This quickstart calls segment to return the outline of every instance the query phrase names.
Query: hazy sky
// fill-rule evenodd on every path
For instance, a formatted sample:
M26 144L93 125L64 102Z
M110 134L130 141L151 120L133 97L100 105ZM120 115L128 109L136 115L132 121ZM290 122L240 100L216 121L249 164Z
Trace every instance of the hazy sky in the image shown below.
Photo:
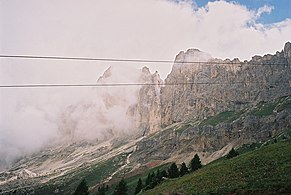
M291 18L289 9L290 1L261 0L219 1L201 1L139 0L89 0L85 1L75 0L0 0L0 17L0 54L74 56L104 58L132 58L172 60L179 51L189 48L197 48L210 54L215 57L248 59L255 54L271 53L281 49L286 41L290 40L291 28ZM93 82L112 63L86 62L64 62L29 60L7 60L1 59L1 73L0 83L11 83L84 82ZM170 70L172 64L149 64L152 71L159 70L160 74L164 78ZM274 19L276 23L269 23L261 22L270 17Z
M178 52L190 48L197 48L214 56L212 57L249 59L255 54L273 53L283 48L284 43L291 40L291 29L290 0L260 0L217 1L137 0L24 0L0 0L0 54L60 56L80 57L173 60ZM0 89L0 162L7 153L13 156L34 151L39 148L58 133L57 121L63 109L70 105L88 98L85 89L44 89ZM0 59L0 84L79 83L95 83L99 76L111 65L123 67L125 63L67 61L14 59ZM139 68L145 65L149 66L152 71L158 70L163 78L171 71L171 64L145 64L131 63L132 68Z

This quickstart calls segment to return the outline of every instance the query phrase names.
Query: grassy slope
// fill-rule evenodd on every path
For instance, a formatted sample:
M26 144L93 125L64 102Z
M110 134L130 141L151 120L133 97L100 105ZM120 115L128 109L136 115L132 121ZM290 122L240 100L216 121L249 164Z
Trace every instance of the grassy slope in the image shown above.
M289 141L272 144L266 146L254 151L249 152L239 155L239 156L229 160L223 160L212 163L193 173L180 178L165 182L152 190L146 192L143 194L164 194L168 192L180 192L184 194L227 194L235 192L248 194L253 192L260 193L270 193L291 192L291 141Z
M291 96L287 96L279 98L278 98L269 102L259 102L256 106L247 108L236 112L232 111L227 111L219 113L216 115L212 116L207 119L203 120L199 125L199 126L203 126L208 125L215 126L218 124L225 122L232 122L237 119L243 116L252 115L259 117L263 116L267 116L272 114L275 112L279 112L287 108L291 108Z
M200 123L200 126L209 125L215 126L216 125L222 122L225 122L230 119L234 117L235 115L236 117L236 113L232 111L225 111L227 112L223 112L216 115L205 120Z
M167 169L170 165L170 163L165 163L167 164L163 164L146 171L147 172L141 173L143 174L138 174L128 178L126 176L125 179L127 183L128 189L128 194L134 194L135 188L140 177L144 185L149 172L150 173L152 174L153 172L156 173L158 169L161 171ZM111 194L113 193L116 186L117 185L112 185L114 186L110 186L109 191L105 194Z

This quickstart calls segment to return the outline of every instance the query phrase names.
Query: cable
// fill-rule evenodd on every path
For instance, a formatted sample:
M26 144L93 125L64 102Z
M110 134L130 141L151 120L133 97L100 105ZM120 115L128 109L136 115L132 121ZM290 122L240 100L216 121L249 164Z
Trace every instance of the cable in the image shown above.
M88 61L98 61L119 62L129 62L150 63L180 63L185 64L189 63L193 64L208 65L229 64L234 65L255 66L270 66L289 65L286 63L256 63L248 62L247 64L244 62L225 62L205 61L185 61L187 62L182 61L162 60L158 60L138 59L129 59L109 58L99 58L79 57L74 57L54 56L46 56L26 55L6 55L0 54L0 58L10 58L31 59L37 59L58 60L67 60Z
M184 83L163 83L165 84L160 83L156 84L152 83L107 83L87 84L25 84L5 85L0 85L0 88L43 88L64 87L112 87L131 86L167 86L188 85L223 85L244 84L267 84L271 85L282 84L289 84L289 82L274 82L270 83L266 82L232 82L228 83L216 82L186 82Z
M204 61L180 62L168 60L158 60L136 59L129 59L107 58L98 58L76 57L52 56L46 56L24 55L4 55L0 54L0 58L10 58L33 59L37 59L60 60L69 60L92 61L100 61L123 62L132 62L155 63L189 63L201 65L206 65L229 64L233 65L256 66L271 66L283 65L285 66L289 64L285 63L272 63L266 64L262 63L258 64L248 62L248 64L241 62L238 63L234 62L220 62L210 61L208 62ZM236 84L255 83L262 84L266 84L266 82L243 82L221 83L197 82L189 82L187 83L178 83L174 84L168 83L163 84L143 83L109 83L81 84L22 84L4 85L0 85L0 88L37 88L60 87L105 87L126 86L148 86L153 85L157 86L174 85L219 85ZM274 85L275 83L271 83Z
M154 62L161 63L171 63L174 61L166 60L155 60L137 59L126 59L108 58L97 58L79 57L73 57L55 56L42 56L24 55L0 55L0 58L14 58L33 59L40 59L59 60L69 60L88 61L102 61L121 62L137 62L154 63Z

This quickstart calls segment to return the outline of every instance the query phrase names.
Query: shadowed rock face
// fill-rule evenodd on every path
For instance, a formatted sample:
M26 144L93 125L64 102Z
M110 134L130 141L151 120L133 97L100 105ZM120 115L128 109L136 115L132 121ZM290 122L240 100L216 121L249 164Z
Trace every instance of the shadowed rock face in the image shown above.
M208 163L228 153L231 148L251 143L263 142L270 139L291 128L291 109L290 104L291 96L287 96L267 102L261 102L253 107L252 106L232 114L237 116L231 119L222 118L216 124L197 122L177 123L155 134L145 138L137 143L137 148L131 157L133 160L142 164L146 164L152 161L165 161L169 162L174 161L180 163L185 162L189 162L194 155L198 153L203 163ZM266 112L268 106L271 110L271 112Z
M255 56L249 61L242 62L237 59L231 60L227 59L225 60L215 59L208 55L196 49L191 49L186 52L181 52L177 55L171 72L165 80L165 87L153 86L143 86L139 92L138 104L132 108L132 112L136 116L137 127L148 134L156 132L160 129L174 123L189 120L206 118L227 110L238 110L250 105L253 105L261 101L267 101L279 97L291 94L291 43L288 42L282 51L273 55ZM159 84L161 81L156 72L152 77L151 83Z

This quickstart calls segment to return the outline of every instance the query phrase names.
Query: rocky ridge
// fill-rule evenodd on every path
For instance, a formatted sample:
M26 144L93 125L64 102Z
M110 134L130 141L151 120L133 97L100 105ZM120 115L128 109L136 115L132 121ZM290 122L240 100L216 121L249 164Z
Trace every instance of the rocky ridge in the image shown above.
M189 162L194 155L198 153L204 164L208 163L228 153L231 148L239 147L244 144L248 144L266 141L279 135L286 130L291 130L291 96L286 96L266 102L263 101L255 105L236 111L226 111L204 120L195 120L184 122L176 123L156 133L145 138L137 143L137 149L132 156L136 161L142 164L146 164L152 161L164 162L175 162L180 163L185 162Z
M282 51L273 55L269 54L262 56L255 56L249 61L242 62L237 59L230 60L228 59L224 60L216 59L196 49L190 49L185 52L181 52L177 55L171 72L165 80L164 86L158 85L162 83L156 72L153 76L152 83L157 84L153 86L145 86L140 89L138 99L138 104L130 109L134 116L140 116L135 118L138 123L137 127L149 134L159 131L160 129L175 123L190 120L207 118L221 112L228 110L236 111L251 105L254 105L261 101L266 101L283 96L291 94L291 43L288 41Z

